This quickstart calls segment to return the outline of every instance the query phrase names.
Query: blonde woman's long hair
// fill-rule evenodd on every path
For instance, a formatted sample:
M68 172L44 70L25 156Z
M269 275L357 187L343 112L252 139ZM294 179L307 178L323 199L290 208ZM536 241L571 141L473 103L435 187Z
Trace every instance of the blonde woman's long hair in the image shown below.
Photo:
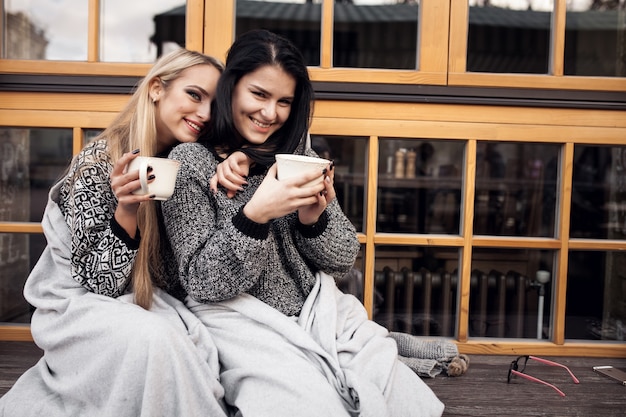
M157 151L156 108L150 96L150 85L155 79L160 81L165 89L187 69L197 65L210 65L223 72L223 65L219 60L201 53L181 48L160 58L141 81L125 107L114 120L99 136L107 140L112 165L125 153L138 148L144 156L155 156ZM140 205L138 213L138 224L141 240L132 273L132 284L136 303L146 309L151 308L154 285L161 286L165 285L167 279L161 257L161 239L157 214L156 202L145 202Z

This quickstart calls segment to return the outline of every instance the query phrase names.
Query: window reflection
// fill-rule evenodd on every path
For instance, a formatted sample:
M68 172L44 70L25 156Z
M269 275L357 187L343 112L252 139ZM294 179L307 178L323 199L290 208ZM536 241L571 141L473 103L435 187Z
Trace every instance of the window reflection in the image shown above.
M358 2L344 1L335 1L334 12L333 45L333 67L339 67L396 69L417 69L417 53L419 9L417 2L390 2L386 0L365 1L361 6Z
M25 222L40 222L43 214L49 189L54 182L60 178L72 158L72 129L44 129L0 128L0 171L2 175L0 179L0 221Z
M575 145L574 158L570 229L570 236L575 238L626 239L626 146L613 146Z
M308 66L319 66L321 50L321 4L310 2L292 2L265 0L236 0L236 36L253 29L266 29L285 37L289 39L302 53Z
M387 0L351 1L334 0L333 47L333 67L401 69L417 69L418 20L419 8L416 2L391 2ZM236 12L236 34L238 35L252 29L264 28L284 36L291 40L303 54L308 66L319 66L321 51L321 2L273 0L238 0Z
M156 2L149 0L136 0L132 2L125 0L100 0L101 6L101 41L100 60L107 62L154 62L158 56L165 54L173 49L185 46L185 26L186 4L185 0L160 0Z
M558 178L558 162L560 145L554 144L513 143L477 141L474 234L491 235L553 237L555 233L555 214Z
M102 131L102 129L84 129L83 134L83 146L84 146L93 141Z
M555 252L534 250L515 250L492 248L475 248L472 254L472 269L470 281L469 337L524 338L549 339L551 334L550 326L551 320Z
M626 4L622 1L594 1L585 9L577 8L576 2L567 2L565 42L565 52L564 73L567 75L621 77L626 76L626 27L625 23L626 15Z
M569 256L566 305L565 338L570 339L599 340L625 340L624 334L626 330L626 277L623 272L626 268L626 254L621 251L570 251Z
M19 59L87 61L88 55L88 10L89 2L82 0L30 0L10 1L2 0L4 4L4 21L3 30L6 43L3 49L2 58ZM157 2L150 0L137 0L130 2L123 0L100 0L100 43L99 60L110 62L152 62L159 56L174 48L185 45L185 18L186 4L185 0L161 0Z
M74 60L83 61L87 59L88 2L81 0L32 0L10 1L3 0L4 4L3 29L6 44L1 57L11 59L46 60Z
M378 174L377 231L397 233L431 233L460 234L462 172L465 142L438 140L417 140L381 139L380 144Z
M373 319L391 331L400 331L422 336L453 336L455 331L458 291L458 250L454 248L433 247L387 246L376 247L374 307Z
M0 222L41 222L50 186L59 179L72 158L72 129L14 128L0 128ZM31 308L24 299L22 294L25 281L47 243L43 234L0 233L0 322L26 323L30 321Z
M528 0L522 0L516 3L508 2L513 6L499 6L502 2L495 2L475 0L469 0L469 16L467 58L467 72L520 73L547 74L549 66L552 5L548 2L535 2ZM538 8L541 4L549 4L549 8Z
M40 256L46 244L44 235L32 234L0 233L0 289L0 322L21 323L29 323L32 312L32 308L23 297L23 290L26 279Z
M329 136L311 135L311 146L321 156L334 162L335 175L334 180L337 199L344 212L359 232L364 232L366 170L366 156L367 138L359 137Z

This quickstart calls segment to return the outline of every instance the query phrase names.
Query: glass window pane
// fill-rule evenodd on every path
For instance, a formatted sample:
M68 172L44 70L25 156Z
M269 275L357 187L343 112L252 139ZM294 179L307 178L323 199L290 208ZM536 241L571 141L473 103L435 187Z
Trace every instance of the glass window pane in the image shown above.
M626 8L623 1L594 1L592 2L567 2L564 74L568 75L591 76L622 77L626 76Z
M469 0L469 18L467 56L467 72L518 73L547 74L549 66L551 21L552 17L553 1L539 2L535 1L507 2Z
M32 308L23 297L23 287L30 272L39 258L46 244L45 235L37 234L0 233L0 322L21 323L29 323L32 312Z
M375 269L375 287L373 316L374 320L391 331L398 331L423 336L454 336L455 332L458 293L457 289L458 281L459 252L457 248L405 246L378 246L376 250Z
M626 277L623 273L626 269L626 254L622 251L570 251L569 257L566 303L565 338L570 339L597 340L625 340L624 335L626 331Z
M253 29L266 29L288 38L302 52L307 66L319 66L321 51L321 3L304 2L296 0L236 0L236 36Z
M524 338L549 339L551 335L553 282L555 253L551 251L486 248L474 248L472 255L472 271L470 281L469 337Z
M430 233L459 234L461 202L462 172L465 142L459 141L408 139L380 139L378 177L377 232L410 233Z
M185 46L185 26L186 4L185 0L160 0L156 2L149 0L101 0L101 41L100 60L108 62L154 62L157 57L166 53L173 49Z
M321 156L334 161L335 165L335 173L334 182L338 201L344 212L359 232L364 232L366 171L366 152L368 139L361 137L327 136L311 135L312 148Z
M626 146L612 146L576 145L574 149L574 160L570 228L570 236L574 238L617 239L626 239Z
M60 178L72 158L72 129L14 128L0 128L0 203L0 221L23 222L40 222L46 204L48 191L52 184Z
M83 146L84 146L93 141L103 130L101 129L84 129L83 132Z
M4 14L3 18L6 23L3 30L6 43L3 51L2 58L14 59L51 60L66 60L87 61L88 2L83 0L24 0L16 1L2 0L4 4Z
M474 234L482 235L550 237L555 236L555 209L558 186L558 166L560 145L552 144L490 142L478 141L477 148Z
M387 0L370 0L362 1L335 1L334 12L333 45L333 67L371 68L396 69L417 69L417 55L419 8L416 2L391 2Z

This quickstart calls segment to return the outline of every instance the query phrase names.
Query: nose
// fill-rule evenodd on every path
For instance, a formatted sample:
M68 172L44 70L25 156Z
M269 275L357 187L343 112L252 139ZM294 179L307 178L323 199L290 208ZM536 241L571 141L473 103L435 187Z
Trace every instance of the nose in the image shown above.
M277 111L276 113L276 108L277 104L273 101L267 101L261 110L261 116L268 121L273 121L276 117Z
M197 113L198 118L203 121L207 121L210 119L211 107L211 101L209 100L203 100L200 104L198 108Z

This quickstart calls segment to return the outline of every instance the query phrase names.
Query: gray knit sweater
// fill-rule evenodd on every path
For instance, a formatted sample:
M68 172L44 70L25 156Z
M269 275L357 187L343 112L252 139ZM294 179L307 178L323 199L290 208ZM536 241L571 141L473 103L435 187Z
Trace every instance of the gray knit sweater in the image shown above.
M179 266L179 276L183 287L195 301L207 303L229 299L241 293L248 293L287 315L298 315L315 282L314 272L323 271L338 278L347 272L353 265L360 246L353 226L343 213L336 200L331 202L316 224L308 227L299 223L296 212L263 225L255 223L243 215L242 208L250 199L264 178L266 171L251 170L245 189L230 200L223 189L214 195L209 188L209 179L215 174L218 161L208 149L197 143L185 143L177 146L170 154L170 158L182 161L173 196L162 204L165 227Z

